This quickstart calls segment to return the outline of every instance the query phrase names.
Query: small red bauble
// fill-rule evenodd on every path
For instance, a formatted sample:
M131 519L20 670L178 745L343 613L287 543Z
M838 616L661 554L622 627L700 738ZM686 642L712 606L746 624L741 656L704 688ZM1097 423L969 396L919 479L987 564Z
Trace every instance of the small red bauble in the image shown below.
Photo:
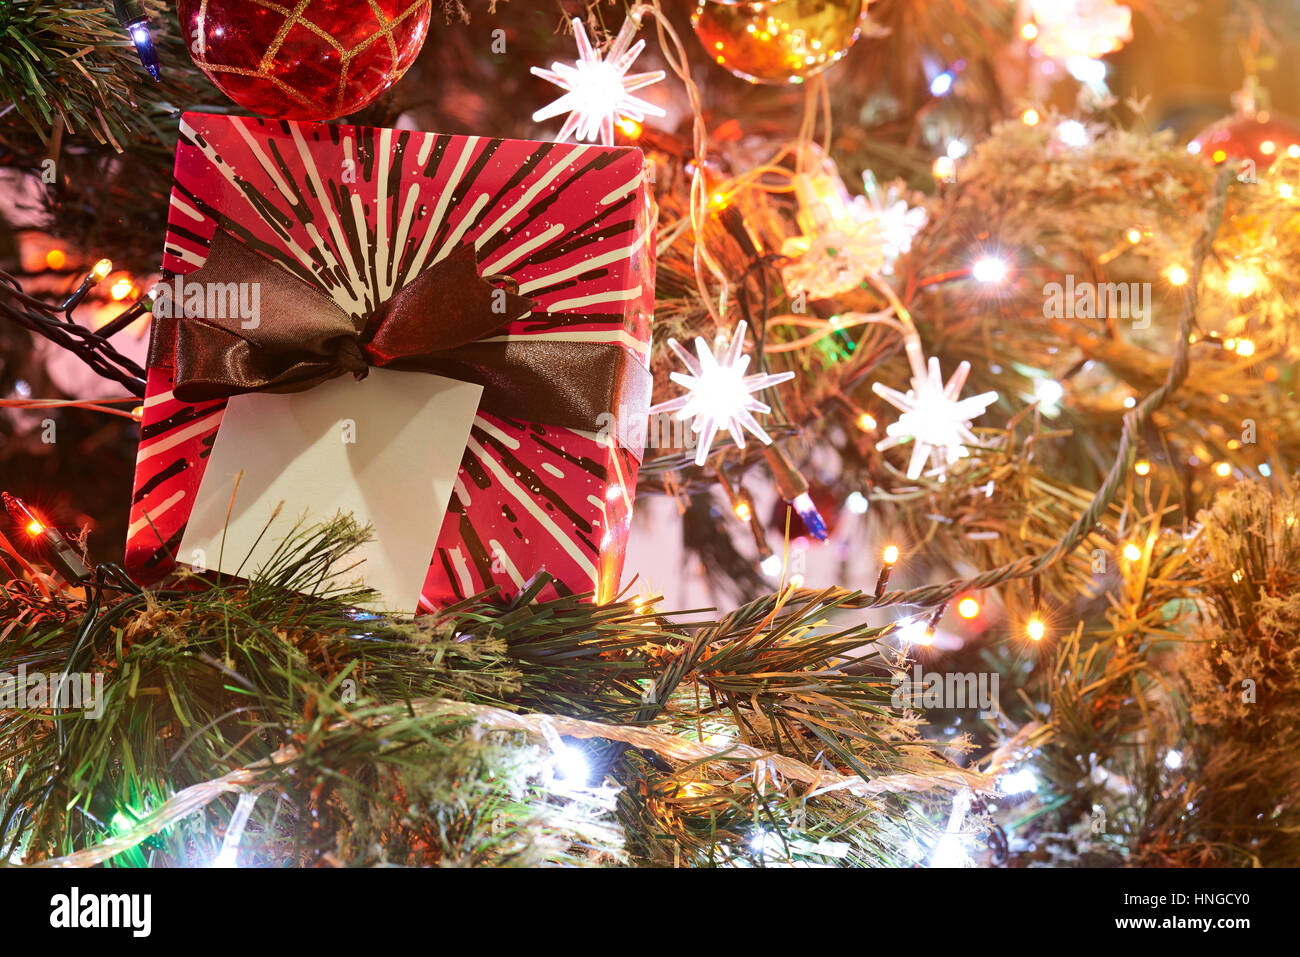
M394 83L413 64L427 36L431 15L431 0L309 0L281 5L259 0L178 0L178 12L194 61L221 91L242 107L267 116L308 120L332 119L361 109Z
M1189 151L1201 156L1217 165L1229 160L1236 162L1251 160L1261 172L1282 156L1288 155L1293 159L1300 157L1300 127L1265 112L1261 112L1252 116L1236 115L1215 122L1200 133L1189 145Z

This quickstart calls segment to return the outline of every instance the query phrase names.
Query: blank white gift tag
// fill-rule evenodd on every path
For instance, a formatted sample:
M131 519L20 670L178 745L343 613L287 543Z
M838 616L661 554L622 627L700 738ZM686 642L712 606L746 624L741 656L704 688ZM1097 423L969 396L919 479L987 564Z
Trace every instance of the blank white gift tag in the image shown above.
M416 609L483 388L432 374L372 369L363 381L344 375L309 390L292 394L251 394L232 397L225 412L178 553L181 561L192 561L197 549L212 569L248 578L270 558L297 520L305 515L307 524L327 522L339 513L350 513L360 525L373 525L373 540L348 554L339 568L365 560L342 577L343 582L360 578L383 597L372 609L407 614ZM282 501L280 516L267 528L268 520Z

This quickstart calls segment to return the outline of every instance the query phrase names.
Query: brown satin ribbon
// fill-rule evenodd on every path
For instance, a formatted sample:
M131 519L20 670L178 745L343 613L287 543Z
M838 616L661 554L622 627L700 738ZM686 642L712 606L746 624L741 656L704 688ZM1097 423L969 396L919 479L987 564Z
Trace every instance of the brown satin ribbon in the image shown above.
M474 247L467 244L429 267L358 323L328 297L218 229L203 267L182 277L186 284L201 283L205 291L220 283L226 302L238 302L237 283L259 283L259 325L242 329L238 308L227 308L228 316L155 317L149 363L174 369L174 396L184 402L201 402L255 392L301 392L346 373L364 379L370 366L433 373L485 387L479 409L500 416L589 431L600 430L602 413L642 417L649 411L650 373L613 344L527 340L479 342L531 311L531 300L491 285L479 275ZM173 313L181 313L184 303L173 303Z

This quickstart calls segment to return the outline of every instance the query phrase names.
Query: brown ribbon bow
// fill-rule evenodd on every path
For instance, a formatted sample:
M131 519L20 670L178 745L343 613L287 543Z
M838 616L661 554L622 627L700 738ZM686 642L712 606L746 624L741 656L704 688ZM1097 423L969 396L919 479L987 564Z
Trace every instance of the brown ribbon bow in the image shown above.
M531 311L532 301L486 282L479 274L474 245L465 245L427 268L358 324L337 303L220 230L216 231L204 266L182 278L219 292L225 302L238 301L237 283L259 283L259 322L243 329L237 308L223 309L227 315L186 314L184 319L155 316L149 363L174 369L174 395L183 402L202 402L252 392L299 393L348 372L363 379L371 366L433 373L484 386L480 409L500 416L589 431L599 430L601 413L642 414L649 408L650 374L615 344L533 340L478 342ZM183 302L175 302L171 313L182 313Z

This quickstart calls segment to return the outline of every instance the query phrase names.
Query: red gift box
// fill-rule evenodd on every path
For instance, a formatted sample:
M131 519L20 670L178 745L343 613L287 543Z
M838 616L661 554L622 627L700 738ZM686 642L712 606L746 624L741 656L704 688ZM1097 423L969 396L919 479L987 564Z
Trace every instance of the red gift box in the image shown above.
M417 269L472 244L481 276L509 276L533 310L481 342L540 343L600 343L620 348L627 358L629 407L608 409L610 429L573 429L531 421L526 407L515 418L478 411L419 603L425 609L477 593L495 584L512 595L541 570L553 576L557 593L595 592L597 601L609 600L618 589L641 449L627 446L644 430L619 424L649 404L648 354L654 292L654 219L643 155L636 149L509 140L187 113L182 121L163 267L180 279L203 267L217 229L352 311L386 302ZM126 554L127 568L140 583L154 582L186 558L176 554L226 402L183 402L172 393L176 375L165 350L152 349Z

